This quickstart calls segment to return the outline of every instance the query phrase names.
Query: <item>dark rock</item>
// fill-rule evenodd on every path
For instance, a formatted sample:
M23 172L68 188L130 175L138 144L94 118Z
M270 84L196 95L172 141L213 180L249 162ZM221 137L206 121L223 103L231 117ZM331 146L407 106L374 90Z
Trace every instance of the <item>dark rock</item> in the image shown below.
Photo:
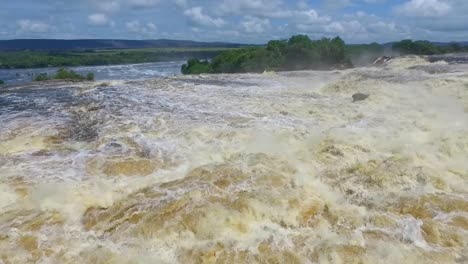
M361 93L357 93L352 95L353 101L353 102L366 100L369 96L369 95Z

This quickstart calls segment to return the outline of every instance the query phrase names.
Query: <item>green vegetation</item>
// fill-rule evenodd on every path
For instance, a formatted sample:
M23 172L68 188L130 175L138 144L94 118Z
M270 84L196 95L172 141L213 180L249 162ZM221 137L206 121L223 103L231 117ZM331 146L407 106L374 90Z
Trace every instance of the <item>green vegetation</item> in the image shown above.
M182 73L185 74L199 74L209 72L211 71L211 67L208 61L207 60L201 61L197 59L189 59L187 63L182 66Z
M384 55L389 52L384 46L377 43L373 43L369 44L352 44L346 45L346 57L352 62L354 66L359 66L368 64L373 61L377 58Z
M0 52L0 67L5 69L22 68L67 67L125 64L183 60L190 59L182 70L183 74L251 72L261 72L267 70L283 70L324 69L348 67L366 64L379 56L395 54L411 54L426 55L459 52L468 52L468 48L455 43L443 46L438 46L426 41L403 40L392 45L381 45L376 43L359 45L347 45L338 37L331 39L325 38L318 40L311 40L307 35L296 35L287 40L272 40L266 46L258 47L230 48L157 48L133 49L110 49L54 52L55 51L26 51ZM214 58L211 62L202 60Z
M4 85L6 83L2 80L0 80L0 85Z
M266 70L279 70L286 71L293 70L341 68L350 67L352 63L346 58L345 44L343 40L338 37L331 39L325 38L313 41L307 35L296 35L287 40L278 40L270 41L266 47L261 47L231 50L222 52L210 62L191 59L188 63L182 66L182 73L187 74L216 73L262 72Z
M58 52L36 51L28 51L0 52L0 68L34 68L57 67L90 66L141 63L181 60L191 58L211 58L228 48L156 48L152 49L134 49L112 50L90 50L80 51Z
M463 52L468 52L468 47L464 47L456 43L450 43L449 45L441 46L437 46L428 41L421 41L403 40L393 44L393 50L405 55L409 54L420 55L429 55L450 53Z
M312 69L317 70L352 67L354 65L366 65L382 55L403 54L428 55L458 52L468 52L468 47L463 47L455 43L444 46L438 46L426 41L417 41L405 40L394 43L392 47L381 45L377 43L354 45L346 45L340 37L336 37L332 39L324 38L317 40L311 40L307 35L296 35L287 40L275 40L268 42L267 46L223 51L210 62L191 59L181 69L183 74L224 73L262 72L266 70L282 71L299 70L308 70Z
M94 81L95 78L94 73L88 73L86 76L86 80L90 81Z
M44 81L52 79L47 75L49 74L45 73L41 73L37 75L36 75L34 79L34 81Z
M94 75L93 73L89 73L85 76L79 74L72 70L68 70L63 68L57 71L55 75L51 76L50 76L46 73L41 73L35 76L34 81L38 81L55 80L67 80L86 81L84 80L93 81L94 79Z

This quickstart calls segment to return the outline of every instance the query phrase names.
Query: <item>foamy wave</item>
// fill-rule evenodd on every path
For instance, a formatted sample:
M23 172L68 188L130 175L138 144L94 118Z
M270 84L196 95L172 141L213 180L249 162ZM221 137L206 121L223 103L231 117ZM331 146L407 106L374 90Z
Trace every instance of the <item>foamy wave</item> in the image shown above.
M468 125L467 76L462 65L453 66L456 71L431 73L407 67L429 63L418 57L404 57L393 60L385 68L360 68L343 71L323 72L309 71L267 74L184 76L149 80L123 81L112 80L91 86L84 84L50 83L45 87L25 86L9 89L0 95L5 107L0 108L0 191L0 262L11 263L43 262L78 263L422 263L458 263L466 259L468 199ZM355 93L370 94L366 100L354 102L351 97Z

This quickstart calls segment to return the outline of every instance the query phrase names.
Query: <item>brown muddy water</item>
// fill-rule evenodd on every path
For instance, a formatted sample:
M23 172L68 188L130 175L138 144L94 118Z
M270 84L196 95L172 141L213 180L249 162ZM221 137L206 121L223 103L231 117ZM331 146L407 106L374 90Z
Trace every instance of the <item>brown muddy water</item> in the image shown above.
M0 94L0 263L468 263L468 69L466 64L452 65L441 62L431 64L418 57L395 59L383 68L360 68L343 71L191 76L135 81L111 81L107 83L59 83L33 84L1 88ZM358 92L371 95L367 100L353 103L351 96Z

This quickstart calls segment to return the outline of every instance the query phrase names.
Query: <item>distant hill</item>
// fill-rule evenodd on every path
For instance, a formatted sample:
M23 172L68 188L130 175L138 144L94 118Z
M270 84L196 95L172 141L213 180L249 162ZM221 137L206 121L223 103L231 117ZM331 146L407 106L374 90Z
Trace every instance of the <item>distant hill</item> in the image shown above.
M68 40L52 39L16 39L14 40L0 40L0 51L38 50L49 51L78 50L103 49L127 49L150 48L167 48L174 47L187 48L212 47L235 48L247 45L241 44L218 42L200 42L184 40L171 40L167 39L149 40L129 40L95 39Z
M453 42L430 42L433 44L437 46L446 46L452 43L455 43ZM468 41L463 41L459 42L454 42L462 46L468 46Z
M468 46L468 41L458 41L454 42L431 42L431 44L432 44L439 47L443 47L448 45L452 43L457 43L462 46ZM391 48L395 42L390 42L382 44L384 47L388 47Z

